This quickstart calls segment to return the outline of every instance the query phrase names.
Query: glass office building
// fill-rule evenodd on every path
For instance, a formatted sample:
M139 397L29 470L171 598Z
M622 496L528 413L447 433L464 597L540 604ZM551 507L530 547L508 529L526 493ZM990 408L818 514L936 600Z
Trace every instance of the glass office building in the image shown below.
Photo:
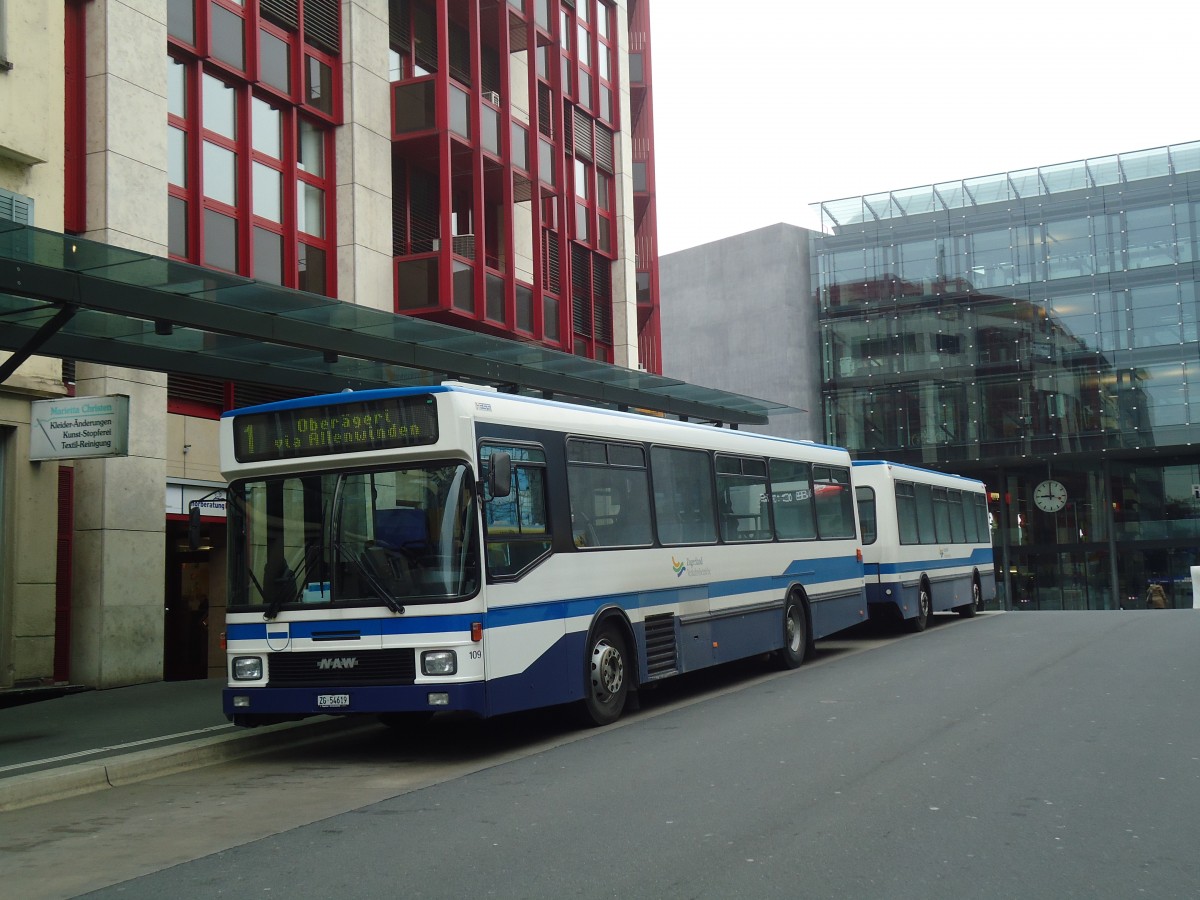
M1144 606L1149 581L1163 581L1173 606L1191 606L1190 566L1200 565L1200 387L1200 148L1198 142L821 203L822 234L813 235L813 288L821 319L823 411L827 438L862 457L879 457L979 477L989 485L1001 596L1015 609L1112 609Z

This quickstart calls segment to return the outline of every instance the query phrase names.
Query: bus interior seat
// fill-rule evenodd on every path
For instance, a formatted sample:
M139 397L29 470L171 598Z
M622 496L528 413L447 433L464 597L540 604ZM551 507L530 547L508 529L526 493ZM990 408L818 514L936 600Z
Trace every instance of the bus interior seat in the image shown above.
M382 547L407 551L411 554L419 555L429 549L429 532L427 519L424 510L416 507L396 507L398 508L376 510L375 515L374 530L376 543Z

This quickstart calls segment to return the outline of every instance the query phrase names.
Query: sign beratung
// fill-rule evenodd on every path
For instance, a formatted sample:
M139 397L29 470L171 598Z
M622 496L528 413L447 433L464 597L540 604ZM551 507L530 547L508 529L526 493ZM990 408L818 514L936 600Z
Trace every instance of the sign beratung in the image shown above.
M42 460L92 458L128 455L129 397L124 395L74 397L31 402L31 427L30 460Z

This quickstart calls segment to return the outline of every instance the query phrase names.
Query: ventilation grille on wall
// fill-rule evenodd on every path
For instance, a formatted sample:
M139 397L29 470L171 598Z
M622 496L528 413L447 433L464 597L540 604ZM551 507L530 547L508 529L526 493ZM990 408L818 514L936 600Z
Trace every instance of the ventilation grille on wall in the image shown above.
M409 222L411 245L408 253L425 253L432 252L439 232L439 208L438 185L436 176L417 169L411 169L409 183Z
M592 279L592 295L593 317L596 339L608 343L613 343L613 322L611 287L611 264L607 259L597 254L589 253L593 264Z
M290 30L296 30L298 23L298 0L260 0L260 10L265 19Z
M549 87L539 81L537 90L538 96L538 129L540 133L547 137L553 138L554 134L551 110L551 99Z
M422 5L418 4L413 10L414 54L418 65L427 72L436 72L438 67L438 37L435 14L431 10Z
M574 122L573 139L574 149L576 156L589 160L593 158L592 147L592 119L580 109L574 107L573 114Z
M411 44L410 12L407 0L392 0L389 11L389 37L393 49L408 52Z
M471 71L470 38L468 30L460 25L451 22L449 29L449 62L451 76L464 85L472 86Z
M0 219L5 219L26 225L34 225L34 199L2 189L0 189Z
M614 139L613 132L601 124L597 123L595 129L595 160L597 167L611 174L614 174Z
M308 43L333 55L340 54L339 7L338 0L304 0L304 37Z
M475 236L472 234L464 234L452 236L452 249L453 253L470 259L475 259Z
M575 334L587 337L593 336L593 327L591 309L590 270L590 254L586 249L576 244L571 244L572 320L572 326Z
M559 238L557 233L547 229L543 229L542 278L542 286L544 290L556 295L560 293L561 287L559 250Z

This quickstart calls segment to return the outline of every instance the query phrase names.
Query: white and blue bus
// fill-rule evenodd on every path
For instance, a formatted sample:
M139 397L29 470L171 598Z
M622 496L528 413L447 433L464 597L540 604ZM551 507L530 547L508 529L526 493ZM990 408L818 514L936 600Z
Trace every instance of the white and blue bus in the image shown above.
M933 612L953 610L963 616L973 616L997 595L986 488L981 481L885 461L860 460L853 463L853 477L862 531L867 600L873 618L898 618L910 631L924 631Z
M373 714L395 724L420 711L463 710L484 716L574 702L590 721L601 725L619 718L630 692L672 675L768 652L787 668L800 665L812 641L866 620L867 610L849 455L842 449L637 414L616 412L447 384L318 396L227 412L219 429L222 470L228 481L229 579L225 713L236 724L255 725L319 714Z

